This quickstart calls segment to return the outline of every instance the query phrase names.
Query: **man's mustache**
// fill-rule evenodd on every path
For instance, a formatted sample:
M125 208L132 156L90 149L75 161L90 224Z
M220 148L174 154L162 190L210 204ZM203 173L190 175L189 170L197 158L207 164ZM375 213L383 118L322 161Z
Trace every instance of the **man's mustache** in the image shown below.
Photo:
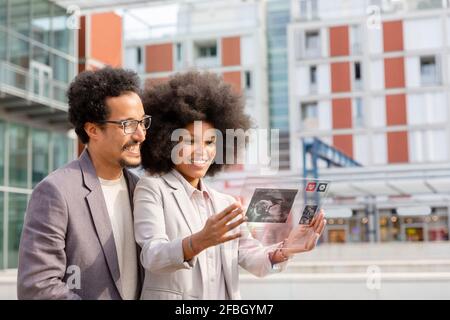
M132 140L133 141L131 141L127 143L123 146L123 150L124 150L129 147L136 145L140 145L140 142Z

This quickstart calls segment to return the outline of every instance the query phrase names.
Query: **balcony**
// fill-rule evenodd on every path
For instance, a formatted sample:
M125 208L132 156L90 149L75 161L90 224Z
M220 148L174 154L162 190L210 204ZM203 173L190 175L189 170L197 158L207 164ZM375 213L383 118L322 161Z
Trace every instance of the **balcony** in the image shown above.
M67 113L68 109L66 98L67 84L52 80L50 76L44 72L35 68L30 70L2 61L0 61L0 112L10 118L56 128L69 128L68 117Z

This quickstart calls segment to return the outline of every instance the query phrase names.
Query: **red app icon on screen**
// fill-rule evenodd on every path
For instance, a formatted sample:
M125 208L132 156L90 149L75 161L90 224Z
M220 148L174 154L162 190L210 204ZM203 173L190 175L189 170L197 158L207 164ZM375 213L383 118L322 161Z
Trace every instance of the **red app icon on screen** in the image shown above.
M307 185L306 190L308 192L314 192L316 188L317 183L313 182L309 182Z

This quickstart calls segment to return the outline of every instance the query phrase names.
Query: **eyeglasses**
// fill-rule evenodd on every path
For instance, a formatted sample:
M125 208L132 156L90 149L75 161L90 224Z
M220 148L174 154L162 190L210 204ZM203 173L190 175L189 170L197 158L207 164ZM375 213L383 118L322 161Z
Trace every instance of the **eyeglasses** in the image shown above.
M142 120L107 120L97 122L99 123L110 123L117 124L121 125L123 129L124 135L133 134L137 131L138 125L140 125L143 130L148 130L151 124L151 116L147 115L145 116L144 116Z

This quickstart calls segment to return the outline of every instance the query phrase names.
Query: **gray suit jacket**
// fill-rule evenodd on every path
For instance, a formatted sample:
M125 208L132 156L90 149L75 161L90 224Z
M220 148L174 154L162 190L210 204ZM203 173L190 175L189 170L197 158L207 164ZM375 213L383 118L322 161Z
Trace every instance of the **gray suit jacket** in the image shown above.
M207 257L204 251L188 262L184 261L184 256L182 246L182 239L201 230L203 225L180 181L171 172L158 178L147 176L142 177L136 187L134 198L135 236L138 243L142 248L141 257L141 262L145 270L145 277L141 299L153 300L158 299L207 299L206 293L208 284L207 275ZM230 231L230 233L241 231L242 236L238 239L224 243L220 245L222 263L227 293L230 299L240 299L239 280L239 265L256 276L261 277L284 270L287 266L287 262L279 264L273 269L267 253L274 250L277 245L265 247L257 240L252 237L246 225L242 225L241 229ZM233 197L208 188L212 201L214 212L218 213L229 205L236 201Z
M112 228L100 183L87 150L78 159L52 173L36 186L32 194L26 213L19 250L18 283L18 299L121 299L121 278ZM124 173L128 186L131 205L133 209L133 194L138 178L124 168ZM139 271L138 292L141 290L143 273L139 263ZM139 246L136 246L138 251L139 258Z

